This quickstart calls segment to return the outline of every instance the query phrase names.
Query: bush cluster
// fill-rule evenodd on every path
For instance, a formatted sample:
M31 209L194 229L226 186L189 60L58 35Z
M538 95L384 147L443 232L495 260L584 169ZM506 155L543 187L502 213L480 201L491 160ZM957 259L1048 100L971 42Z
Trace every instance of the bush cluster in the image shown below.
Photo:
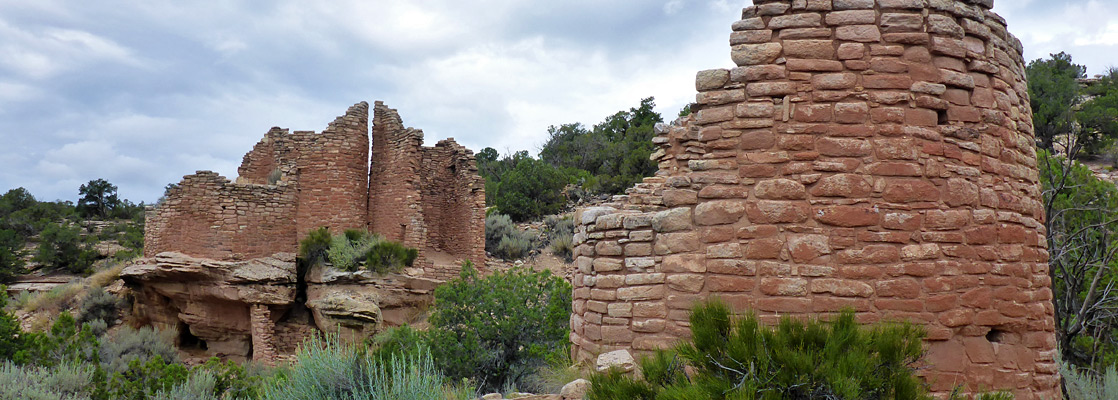
M656 172L659 166L649 158L655 150L652 140L655 124L664 121L656 111L653 98L646 98L636 107L616 113L589 129L578 123L549 127L549 140L540 151L538 160L524 150L502 157L494 148L486 148L478 152L477 157L479 172L486 181L487 204L493 206L516 221L523 221L557 213L565 208L569 200L582 200L588 197L618 194Z
M670 351L661 351L641 361L644 379L638 381L615 372L594 376L588 400L625 399L787 399L791 398L864 399L928 399L922 382L915 375L914 364L925 354L921 343L924 336L922 328L908 324L878 325L868 328L858 327L852 311L843 312L832 322L806 321L784 318L777 327L763 327L753 314L735 319L726 305L715 300L696 306L691 315L692 338Z
M536 247L531 233L517 229L509 216L501 214L491 214L486 217L486 251L501 259L512 260L524 258Z
M547 233L550 241L548 246L552 253L569 263L573 261L573 238L575 227L573 217L568 216L563 218L555 217L550 217L545 220L547 228Z
M418 250L384 239L378 235L373 235L361 230L346 230L343 234L330 236L328 228L324 227L310 232L300 243L299 259L301 268L328 262L335 268L346 271L356 271L362 262L367 269L377 273L397 272L403 268L412 266L418 257Z
M383 359L392 354L400 354L417 347L430 348L436 366L443 375L454 380L469 379L486 392L532 389L540 380L537 375L554 360L564 358L568 351L569 319L571 307L571 285L547 271L534 272L521 267L483 277L467 262L459 278L436 289L429 330L421 332L405 327L394 329L375 338L377 358Z

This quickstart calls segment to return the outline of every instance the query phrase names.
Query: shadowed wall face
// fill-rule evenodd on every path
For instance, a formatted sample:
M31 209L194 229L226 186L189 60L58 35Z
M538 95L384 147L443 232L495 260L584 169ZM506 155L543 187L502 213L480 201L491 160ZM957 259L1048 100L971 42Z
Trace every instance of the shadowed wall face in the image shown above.
M856 310L859 321L908 320L928 327L926 368L921 370L935 393L946 393L959 384L970 390L1006 389L1023 399L1059 397L1053 316L1033 132L1020 41L1008 34L1005 21L990 11L990 0L756 0L732 26L730 55L737 68L698 72L695 112L670 126L658 126L658 172L610 207L580 210L571 340L580 361L616 349L653 350L688 335L688 311L695 302L716 295L740 309L755 309L765 321L775 323L781 315L829 315L847 307Z

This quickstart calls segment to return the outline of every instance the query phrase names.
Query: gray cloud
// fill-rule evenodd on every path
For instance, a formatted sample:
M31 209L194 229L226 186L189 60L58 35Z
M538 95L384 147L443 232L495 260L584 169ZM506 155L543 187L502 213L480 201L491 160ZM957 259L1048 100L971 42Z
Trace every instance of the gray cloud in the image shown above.
M76 199L79 184L101 177L117 184L125 198L152 201L161 194L163 186L199 169L215 170L232 178L243 154L272 126L319 130L356 101L383 100L400 111L407 124L425 130L429 142L451 136L475 150L486 146L503 150L537 149L546 137L546 126L571 122L596 123L609 114L637 105L642 97L656 96L659 111L669 118L694 97L693 78L697 70L731 66L727 44L729 29L747 0L575 0L562 2L421 0L412 2L343 0L326 2L244 0L205 4L161 0L89 2L70 0L0 1L0 190L24 185L41 199ZM1038 0L999 0L998 11L1010 20L1011 30L1023 39L1032 59L1066 48L1093 73L1101 72L1118 45L1116 1L1053 2Z

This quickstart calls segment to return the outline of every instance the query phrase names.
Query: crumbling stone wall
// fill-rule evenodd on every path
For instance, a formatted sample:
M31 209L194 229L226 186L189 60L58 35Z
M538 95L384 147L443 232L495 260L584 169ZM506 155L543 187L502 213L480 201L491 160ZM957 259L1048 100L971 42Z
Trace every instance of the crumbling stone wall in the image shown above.
M452 254L467 254L471 260L484 260L485 199L474 194L484 192L484 181L477 173L476 163L469 150L450 139L438 142L435 147L422 149L420 171L422 194L422 206L429 225L426 241L431 246L445 250ZM459 268L437 270L440 279L449 279L457 276Z
M478 173L472 152L449 139L432 148L422 147L423 131L404 127L398 112L376 102L371 141L369 137L368 104L363 102L350 108L320 133L272 128L243 160L236 184L209 171L189 176L168 193L164 201L148 213L145 254L148 258L167 250L217 260L244 260L297 250L298 241L310 231L326 225L334 232L363 228L421 250L418 265L428 276L449 278L457 274L455 259L467 259L484 264L484 185ZM435 266L431 252L446 253L447 265Z
M145 231L145 253L149 257L164 251L188 251L191 255L219 260L238 260L291 251L297 242L295 232L296 188L287 182L281 182L277 185L254 185L233 183L213 172L203 171L187 177L167 193L165 199L155 212L148 212Z
M688 311L695 302L717 295L738 309L755 309L769 323L787 315L830 315L844 308L855 309L859 321L906 320L925 325L929 331L927 365L921 372L939 395L961 384L969 390L1012 390L1019 399L1059 398L1052 302L1033 132L1020 42L1007 32L1005 20L991 12L992 0L756 0L733 25L731 58L739 67L698 73L695 113L657 131L659 172L608 207L580 210L571 340L578 360L616 349L653 350L688 335Z

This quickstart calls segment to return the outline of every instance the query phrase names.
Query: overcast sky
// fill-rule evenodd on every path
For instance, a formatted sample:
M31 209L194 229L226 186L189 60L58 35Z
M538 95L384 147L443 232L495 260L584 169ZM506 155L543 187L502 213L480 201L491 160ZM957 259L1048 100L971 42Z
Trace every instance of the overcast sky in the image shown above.
M41 200L75 200L80 184L99 177L119 185L121 196L138 202L158 199L165 185L197 170L213 170L233 179L242 156L273 126L318 131L355 102L381 100L400 111L406 125L425 130L428 145L450 136L472 149L493 147L501 151L538 150L550 125L573 122L595 124L612 113L638 105L642 98L652 96L667 120L694 97L694 72L704 69L732 67L727 42L731 24L749 0L479 0L338 0L317 2L280 0L202 2L154 0L0 0L0 191L24 186ZM1093 75L1118 62L1118 0L998 0L996 10L1010 21L1010 30L1025 42L1027 60L1066 50Z

